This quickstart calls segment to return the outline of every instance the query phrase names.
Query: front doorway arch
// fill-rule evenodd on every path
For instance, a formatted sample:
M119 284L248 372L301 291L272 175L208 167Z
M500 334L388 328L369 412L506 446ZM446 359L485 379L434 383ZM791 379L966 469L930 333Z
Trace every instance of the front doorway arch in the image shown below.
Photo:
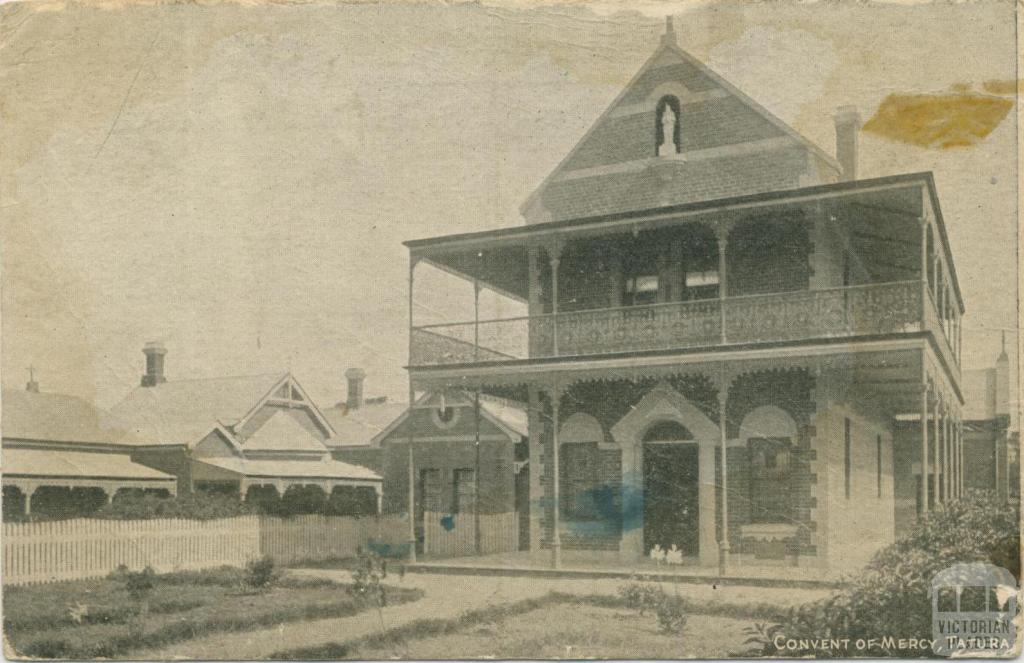
M620 543L620 558L628 563L645 556L654 540L645 542L645 516L649 517L646 504L651 494L646 484L645 455L646 438L650 435L657 437L672 436L669 421L687 432L690 440L666 441L670 445L686 447L690 451L678 451L674 464L686 467L696 475L694 480L685 482L691 490L695 481L697 494L695 504L697 523L695 536L697 552L701 565L715 565L718 557L715 520L716 501L715 486L715 449L719 441L719 428L708 416L667 383L659 383L638 402L611 430L612 436L622 450L622 537ZM673 455L673 451L663 451L664 455Z
M662 550L677 552L686 557L696 557L699 552L699 472L698 447L690 431L678 422L669 420L656 423L642 437L642 467L644 488L643 551L646 556L656 547Z

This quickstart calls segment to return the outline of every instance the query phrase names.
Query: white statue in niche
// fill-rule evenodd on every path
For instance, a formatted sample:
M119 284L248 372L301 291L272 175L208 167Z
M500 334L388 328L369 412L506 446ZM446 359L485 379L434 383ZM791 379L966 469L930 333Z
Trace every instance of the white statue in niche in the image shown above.
M670 105L666 104L662 112L661 122L662 126L662 138L660 143L657 148L657 156L663 156L673 155L677 153L677 146L675 143L675 133L677 120L676 113Z

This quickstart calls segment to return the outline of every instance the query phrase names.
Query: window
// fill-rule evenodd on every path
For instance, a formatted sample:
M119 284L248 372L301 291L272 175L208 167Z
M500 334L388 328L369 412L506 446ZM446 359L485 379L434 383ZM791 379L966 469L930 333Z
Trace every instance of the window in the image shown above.
M476 493L475 480L475 473L473 469L465 468L458 468L453 471L453 496L452 513L472 512L475 508L475 497Z
M560 498L560 511L567 520L580 521L589 521L598 520L602 517L598 502L602 496L598 491L598 447L595 443L567 443L561 445L559 469L561 493Z
M653 304L657 301L659 286L659 277L655 274L649 274L626 278L625 289L623 300L624 305L629 306Z
M439 469L421 469L419 474L420 480L420 503L419 508L420 512L428 512L437 513L442 511L441 477Z
M720 281L717 268L713 270L699 271L687 271L684 276L687 298L691 300L710 299L717 298L718 294Z
M748 449L750 457L750 487L751 523L768 523L791 522L791 494L790 485L791 459L790 440L786 438L753 438L748 441Z
M669 156L681 152L680 127L680 106L678 98L671 96L665 96L660 99L656 107L656 124L655 128L656 146L656 156Z
M877 495L880 499L882 495L882 439L881 435L876 435L876 473Z
M848 500L851 495L851 476L852 472L851 463L851 446L852 442L851 437L851 422L849 418L844 418L844 476L845 496Z

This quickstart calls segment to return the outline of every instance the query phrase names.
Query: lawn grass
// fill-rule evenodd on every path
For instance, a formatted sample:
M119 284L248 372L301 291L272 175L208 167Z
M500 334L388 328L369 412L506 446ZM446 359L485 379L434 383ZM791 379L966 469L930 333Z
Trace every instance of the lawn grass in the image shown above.
M174 573L156 576L154 589L148 599L148 614L141 622L141 632L131 633L131 626L139 624L140 602L130 596L123 581L114 577L96 580L55 583L25 587L9 587L4 590L4 633L19 656L45 658L87 658L123 656L130 651L162 646L217 632L251 630L293 621L349 616L376 607L373 601L350 595L347 584L319 578L281 578L267 589L256 591L246 588L243 569L225 567L209 571ZM419 590L389 587L388 602L401 603L418 599L423 595Z
M659 634L655 619L628 608L622 597L607 595L579 595L552 592L540 597L468 611L455 619L423 618L383 632L348 641L274 652L266 658L276 660L386 659L396 657L421 659L494 657L499 658L651 658L724 657L745 651L743 629L756 621L777 621L785 612L777 606L763 602L742 606L709 604L678 598L691 620L682 636ZM702 647L684 645L685 639L700 634ZM563 651L564 646L576 648L570 652ZM718 640L718 632L727 634Z

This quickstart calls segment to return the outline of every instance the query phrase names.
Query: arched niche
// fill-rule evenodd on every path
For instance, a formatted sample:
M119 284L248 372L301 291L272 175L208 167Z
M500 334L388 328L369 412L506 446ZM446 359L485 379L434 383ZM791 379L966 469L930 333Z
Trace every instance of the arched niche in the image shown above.
M783 409L773 405L763 405L752 410L743 417L739 432L739 439L744 441L754 438L787 438L794 442L797 436L797 424L791 415Z
M559 445L575 443L597 443L600 449L606 447L604 431L599 421L591 415L579 411L566 419L559 429Z

